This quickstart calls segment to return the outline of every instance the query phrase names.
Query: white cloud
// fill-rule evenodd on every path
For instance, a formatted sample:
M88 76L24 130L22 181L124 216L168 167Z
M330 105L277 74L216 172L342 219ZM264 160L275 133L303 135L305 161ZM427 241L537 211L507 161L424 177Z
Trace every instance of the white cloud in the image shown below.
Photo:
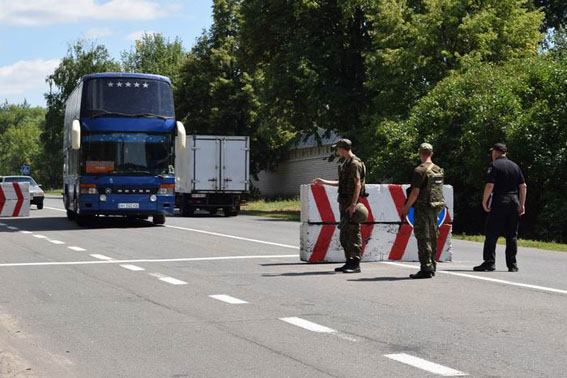
M165 16L174 12L179 9L179 5L171 3L164 5L154 0L111 0L103 2L95 0L27 0L23 1L5 0L0 0L0 24L6 24L30 26L72 22L89 19L94 20L151 20Z
M126 36L126 39L130 41L134 41L141 40L144 35L147 34L155 34L158 32L152 31L147 31L141 30L143 31L135 31L131 33Z
M40 99L45 92L47 92L48 87L45 81L46 77L51 74L60 63L60 59L55 59L45 60L38 59L34 60L24 60L5 66L0 66L0 96L1 100L7 99L12 102L17 102L21 101L25 98Z
M115 33L113 29L112 28L104 27L96 27L86 30L83 34L83 36L87 39L95 39L102 38L114 35Z

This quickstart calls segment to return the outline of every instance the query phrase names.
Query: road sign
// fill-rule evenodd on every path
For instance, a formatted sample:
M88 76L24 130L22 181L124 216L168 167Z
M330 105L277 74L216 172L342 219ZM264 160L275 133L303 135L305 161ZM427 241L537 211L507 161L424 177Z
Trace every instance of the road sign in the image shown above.
M27 164L23 164L21 167L20 171L22 175L30 175L31 171L31 166Z

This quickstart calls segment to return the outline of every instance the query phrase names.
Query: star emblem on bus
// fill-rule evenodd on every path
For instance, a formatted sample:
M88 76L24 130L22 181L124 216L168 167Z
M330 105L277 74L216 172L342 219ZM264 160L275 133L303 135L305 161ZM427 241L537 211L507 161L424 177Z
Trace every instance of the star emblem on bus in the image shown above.
M135 82L134 85L135 88L137 88L141 85L137 82Z
M131 83L130 82L126 82L125 86L127 87L131 87Z
M108 84L108 87L113 87L114 85L114 83L112 82L108 82L107 86Z
M148 88L149 86L149 84L145 82L144 81L143 86L144 88Z
M122 85L123 83L119 81L119 82L116 83L117 87L122 87Z

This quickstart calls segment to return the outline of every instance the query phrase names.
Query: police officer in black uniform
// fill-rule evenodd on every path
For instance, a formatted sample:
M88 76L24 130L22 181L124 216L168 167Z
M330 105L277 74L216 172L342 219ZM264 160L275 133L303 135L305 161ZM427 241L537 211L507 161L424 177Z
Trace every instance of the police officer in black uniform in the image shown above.
M518 165L507 158L508 149L504 143L496 143L491 150L492 162L488 170L483 199L483 208L488 214L486 226L486 234L483 253L484 262L478 266L474 267L473 271L495 271L495 252L498 236L506 236L506 261L509 272L517 272L518 268L516 260L519 218L525 213L525 206L527 187L524 176Z

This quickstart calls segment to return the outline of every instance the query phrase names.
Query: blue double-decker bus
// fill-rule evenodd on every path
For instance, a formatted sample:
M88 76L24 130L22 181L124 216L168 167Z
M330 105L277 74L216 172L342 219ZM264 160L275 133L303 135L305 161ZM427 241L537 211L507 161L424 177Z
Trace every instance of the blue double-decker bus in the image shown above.
M116 215L146 219L151 216L154 224L164 224L166 214L172 214L175 206L175 184L174 161L175 142L178 148L185 149L185 130L182 124L175 121L172 87L169 78L157 75L125 73L97 73L83 76L66 102L64 126L64 202L68 219L75 219L80 225L99 215Z

